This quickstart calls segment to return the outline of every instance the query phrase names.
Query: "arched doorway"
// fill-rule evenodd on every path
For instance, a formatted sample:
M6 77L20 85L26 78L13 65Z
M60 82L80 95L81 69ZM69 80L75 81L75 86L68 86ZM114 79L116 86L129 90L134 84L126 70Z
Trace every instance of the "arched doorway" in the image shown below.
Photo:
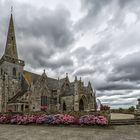
M84 111L84 103L82 99L80 99L79 106L79 111Z
M87 107L88 109L87 98L84 96L82 96L79 102L79 111L86 111Z
M64 101L63 104L63 111L66 111L66 105Z

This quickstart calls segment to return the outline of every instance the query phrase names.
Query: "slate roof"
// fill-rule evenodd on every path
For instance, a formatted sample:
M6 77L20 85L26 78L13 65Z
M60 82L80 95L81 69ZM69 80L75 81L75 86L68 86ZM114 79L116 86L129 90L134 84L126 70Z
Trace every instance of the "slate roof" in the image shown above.
M46 84L47 82L47 87L48 87L50 91L55 90L57 90L59 87L60 85L60 88L62 88L62 87L65 81L66 81L66 77L58 80L59 79L55 79L53 78L47 77L45 73L42 75L40 75L27 71L24 70L23 74L22 83L22 90L18 92L17 93L9 102L11 103L12 102L16 102L17 98L18 98L24 95L25 93L26 92L27 92L29 88L32 83L34 84L40 79L44 76L45 76L47 81ZM70 85L69 89L64 91L65 90L61 89L61 92L62 92L62 96L69 96L74 95L74 82L71 82ZM85 87L83 87L83 92L87 93L86 92L87 88ZM77 82L80 83L80 81Z
M54 78L47 77L47 85L50 90L58 89L59 84L57 79L52 79Z
M23 74L25 78L30 84L33 83L33 84L40 78L38 77L42 77L40 75L27 71L26 72L24 69Z
M47 85L50 90L58 89L60 83L60 88L62 86L66 78L60 79L60 80L48 77L47 78ZM39 81L39 77L40 79L42 75L40 75L27 71L25 71L25 69L23 73L25 78L28 82L28 83L32 84L31 83L35 84L37 81L38 79Z

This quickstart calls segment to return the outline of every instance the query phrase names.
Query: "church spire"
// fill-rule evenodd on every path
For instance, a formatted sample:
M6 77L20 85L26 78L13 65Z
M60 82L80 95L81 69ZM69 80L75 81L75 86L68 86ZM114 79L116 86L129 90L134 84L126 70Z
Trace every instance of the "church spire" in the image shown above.
M16 44L16 40L14 28L13 16L12 11L13 13L13 9L11 6L11 15L10 19L8 32L7 36L7 40L5 50L5 54L4 55L17 59L18 59L18 56Z

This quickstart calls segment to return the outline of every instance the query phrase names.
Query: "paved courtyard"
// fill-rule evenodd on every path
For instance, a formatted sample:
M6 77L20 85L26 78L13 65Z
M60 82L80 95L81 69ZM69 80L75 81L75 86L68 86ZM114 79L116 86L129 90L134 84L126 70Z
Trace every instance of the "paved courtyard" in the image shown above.
M112 120L116 119L114 120L119 119L133 119L134 117L134 115L133 114L129 114L117 113L111 113L111 118Z
M59 127L54 126L34 126L28 125L30 126L14 125L0 125L0 140L140 140L140 125L133 125L117 126L113 126L115 127L104 129L106 128L93 128L89 127L85 128L77 127L72 126L72 127L63 126Z

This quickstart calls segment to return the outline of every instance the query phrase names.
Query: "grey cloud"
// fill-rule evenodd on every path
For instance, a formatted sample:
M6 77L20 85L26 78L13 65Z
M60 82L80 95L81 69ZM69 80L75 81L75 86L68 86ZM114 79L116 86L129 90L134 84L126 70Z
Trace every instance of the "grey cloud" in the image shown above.
M37 11L36 14L25 13L29 15L23 15L26 17L26 19L21 16L20 15L17 19L17 27L19 35L21 34L24 36L31 36L36 38L40 38L41 37L46 41L45 43L51 46L57 47L60 48L65 48L72 44L74 40L74 36L72 30L71 31L72 24L70 20L70 14L67 10L58 8L60 9L50 10L44 9L42 10ZM27 23L25 24L18 24L18 22L24 23L23 20ZM29 16L32 16L32 19L27 18ZM41 14L41 15L39 14L40 12ZM46 10L46 12L44 11Z
M126 89L128 90L97 90L97 97L101 97L104 96L108 97L116 95L118 96L123 95L125 94L123 93L128 94L129 93L130 95L133 91L134 90L130 90Z
M130 5L128 4L132 5L132 3L138 3L140 1L138 0L118 0L118 3L121 8L123 8L128 5Z
M87 15L90 16L96 16L102 9L104 7L110 3L112 1L110 0L81 0L82 4L82 9L85 8L89 9L88 10Z
M82 6L81 10L84 11L85 11L85 16L82 17L78 22L75 27L76 27L76 30L81 31L82 29L83 33L85 29L86 30L97 29L99 26L100 25L105 22L108 24L109 28L113 27L120 28L118 29L122 28L122 30L125 26L123 22L124 18L125 18L125 14L133 11L135 14L136 12L139 17L139 9L140 1L138 0L113 0L115 1L109 0L81 0ZM109 19L109 18L112 14L112 19Z
M64 67L68 67L73 66L73 61L71 59L67 58L62 58L54 61L50 60L46 62L46 67L49 67L53 69L53 70L57 68Z
M84 58L85 59L93 53L91 51L86 49L86 47L79 47L81 48L77 48L74 52L73 50L72 55L73 55L78 59L83 59Z
M80 30L84 31L85 29L88 30L86 29L90 30L94 28L93 27L95 28L101 24L101 20L102 21L108 17L103 17L98 15L101 15L103 9L107 7L112 1L110 0L81 0L81 10L82 12L85 11L85 16L82 17L75 25L75 29L79 31L82 31Z
M65 67L69 67L73 65L73 61L70 57L62 56L58 57L55 61L53 58L54 55L55 57L55 50L51 49L53 50L49 49L46 51L42 50L45 48L40 48L33 46L34 47L29 46L31 47L27 50L29 51L28 54L25 50L25 54L27 54L27 57L24 58L25 62L27 62L32 68L36 68L40 67L44 68L47 67L45 68L50 68L54 70L58 69L56 68ZM31 49L35 50L31 53L29 53L33 50Z
M101 90L116 90L129 89L139 89L140 87L140 86L131 84L132 83L128 84L130 83L125 83L120 81L119 83L113 82L109 83L105 83L107 84L101 86L96 89Z
M120 81L118 80L125 81L140 81L139 70L140 72L140 65L139 61L140 57L140 52L136 52L138 53L135 53L128 55L123 58L119 60L114 64L114 68L111 75L108 77L108 81Z
M99 55L103 54L109 50L110 48L110 44L106 39L104 40L103 40L96 44L91 47L93 48L91 48L93 53Z
M81 68L81 69L75 71L74 74L75 75L81 75L79 76L89 75L93 74L95 72L94 69L85 68Z
M73 61L71 59L67 58L60 59L59 57L55 62L49 59L54 55L58 52L60 53L63 52L64 54L64 48L66 52L69 50L69 46L73 44L74 40L74 34L72 30L72 22L70 18L70 14L68 10L67 9L63 7L59 7L52 10L45 8L36 9L33 5L21 4L15 1L14 6L14 14L13 12L16 33L18 50L20 58L24 60L26 64L29 64L32 68L45 67L53 68L66 67L72 65L73 65ZM10 5L11 7L12 3L7 3L5 0L2 5L0 1L0 8L3 13L0 20L2 23L3 28L1 30L0 28L2 39L6 38L10 13ZM1 45L0 50L4 49L6 40L4 40L0 42ZM6 11L7 8L9 11Z

